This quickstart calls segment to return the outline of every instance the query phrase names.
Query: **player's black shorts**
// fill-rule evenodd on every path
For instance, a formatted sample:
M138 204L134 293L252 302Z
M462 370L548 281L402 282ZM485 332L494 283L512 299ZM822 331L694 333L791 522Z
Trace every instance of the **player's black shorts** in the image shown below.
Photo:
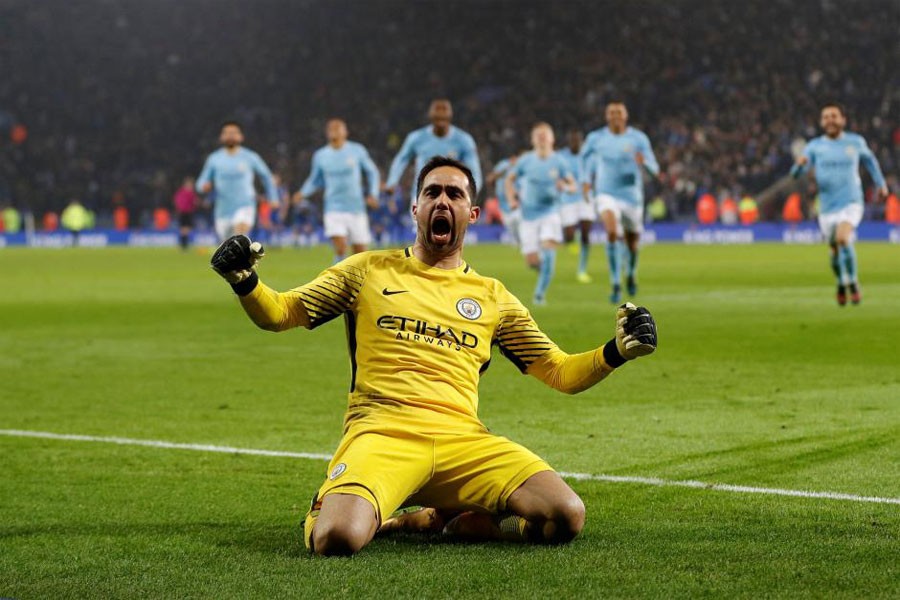
M194 213L190 212L182 212L178 214L178 221L179 227L188 228L194 228Z

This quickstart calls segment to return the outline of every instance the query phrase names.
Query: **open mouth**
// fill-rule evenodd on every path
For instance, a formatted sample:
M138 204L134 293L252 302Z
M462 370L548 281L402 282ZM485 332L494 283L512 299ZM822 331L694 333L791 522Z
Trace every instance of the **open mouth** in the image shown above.
M431 227L431 236L434 243L441 244L446 244L450 242L452 230L452 225L448 216L442 215L437 215L432 218Z

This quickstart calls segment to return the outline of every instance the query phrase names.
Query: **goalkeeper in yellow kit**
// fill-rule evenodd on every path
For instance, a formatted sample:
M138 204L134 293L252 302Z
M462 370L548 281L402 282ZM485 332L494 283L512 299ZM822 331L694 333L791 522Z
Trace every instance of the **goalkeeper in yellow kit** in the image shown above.
M307 284L280 294L260 282L253 266L263 254L262 246L240 235L223 242L212 258L212 267L231 284L250 320L265 330L280 331L299 326L312 329L341 315L345 318L352 372L343 436L305 522L305 540L310 550L322 555L347 555L361 550L380 530L435 529L467 539L496 539L561 544L574 538L584 526L584 503L545 461L519 444L489 432L477 417L479 377L488 367L494 345L522 371L559 390L574 394L593 386L626 361L653 352L657 342L655 323L647 310L627 304L618 309L615 338L593 351L571 355L561 351L538 327L527 310L499 281L477 274L461 257L466 229L479 216L474 177L460 161L436 156L418 173L416 206L417 240L407 249L359 253L329 268ZM390 518L400 506L425 506L421 511Z

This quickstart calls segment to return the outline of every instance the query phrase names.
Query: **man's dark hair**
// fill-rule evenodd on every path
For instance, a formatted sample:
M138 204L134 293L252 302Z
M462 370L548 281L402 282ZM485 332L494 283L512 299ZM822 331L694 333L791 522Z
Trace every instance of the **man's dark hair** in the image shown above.
M417 176L416 191L416 198L421 192L424 180L429 173L435 169L441 167L452 167L461 171L466 175L468 182L468 190L472 203L475 204L477 196L477 189L474 177L470 169L463 163L455 159L444 156L434 156L425 164Z
M835 101L825 102L821 107L820 112L825 109L832 107L837 108L841 115L846 118L847 114L846 107L842 103Z
M236 126L239 130L243 131L242 125L239 121L232 119L226 119L221 123L220 130L228 126Z
M611 96L606 102L606 106L614 104L620 104L627 107L627 104L624 97L620 96Z

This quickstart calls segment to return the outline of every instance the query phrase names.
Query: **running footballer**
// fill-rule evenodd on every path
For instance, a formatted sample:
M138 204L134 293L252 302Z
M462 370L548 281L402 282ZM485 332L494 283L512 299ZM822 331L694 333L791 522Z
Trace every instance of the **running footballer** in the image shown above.
M599 348L580 354L565 354L540 330L525 307L499 281L478 274L462 258L466 228L478 218L475 180L466 166L448 157L433 157L418 174L415 212L417 239L406 249L358 253L335 265L305 285L280 293L261 283L253 267L263 254L262 246L238 235L224 242L212 257L212 267L231 284L249 318L261 328L279 332L299 325L311 329L343 315L347 327L352 374L344 434L305 521L305 541L310 550L321 555L349 555L361 550L380 529L436 529L468 540L503 540L562 544L574 538L583 527L586 512L580 498L545 461L521 445L488 431L477 416L479 378L489 365L494 344L520 370L563 392L578 393L596 384L628 360L654 352L657 343L656 326L648 310L628 304L618 307L614 338ZM391 518L400 506L424 506L423 510Z

